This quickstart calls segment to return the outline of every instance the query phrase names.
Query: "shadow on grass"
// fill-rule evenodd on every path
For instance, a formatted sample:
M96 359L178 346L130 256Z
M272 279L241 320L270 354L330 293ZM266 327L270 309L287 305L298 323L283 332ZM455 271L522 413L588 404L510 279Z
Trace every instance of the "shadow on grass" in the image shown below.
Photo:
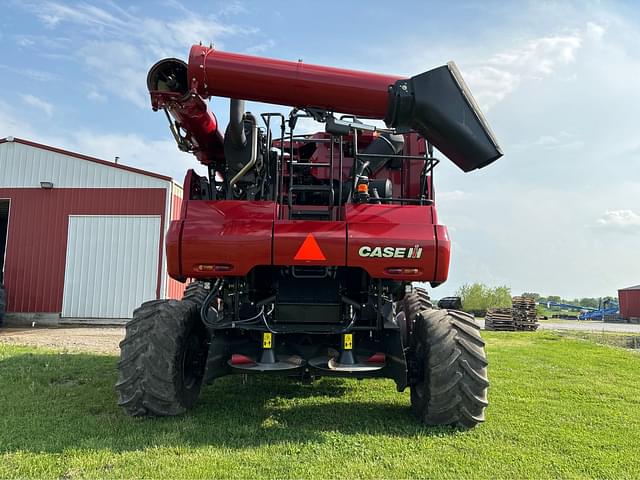
M58 452L67 449L106 449L116 451L137 450L154 446L187 447L211 445L235 449L285 442L293 443L324 442L328 433L355 434L363 433L405 437L431 435L444 436L456 433L455 429L421 427L411 415L407 397L396 393L392 381L373 380L361 382L339 379L321 379L308 386L286 378L254 376L246 378L235 376L220 379L203 388L199 404L191 411L182 417L141 419L126 417L116 405L115 384L117 358L87 354L49 353L15 353L0 360L0 453L13 451Z

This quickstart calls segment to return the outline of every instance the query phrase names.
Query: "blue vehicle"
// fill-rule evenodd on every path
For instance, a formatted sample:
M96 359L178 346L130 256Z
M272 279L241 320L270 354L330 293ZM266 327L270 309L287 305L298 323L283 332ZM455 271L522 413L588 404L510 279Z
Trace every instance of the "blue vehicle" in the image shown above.
M605 315L611 315L619 313L619 308L618 304L611 300L608 299L601 303L601 308L585 307L571 304L548 301L538 301L538 304L546 306L547 308L556 307L573 310L577 310L581 312L578 316L578 320L603 320Z

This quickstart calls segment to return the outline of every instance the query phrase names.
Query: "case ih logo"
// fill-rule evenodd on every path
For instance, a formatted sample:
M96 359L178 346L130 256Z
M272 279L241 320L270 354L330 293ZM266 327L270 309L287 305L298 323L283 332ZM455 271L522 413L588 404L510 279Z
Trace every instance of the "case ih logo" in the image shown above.
M394 247L372 246L365 246L360 247L358 252L359 256L373 258L402 258L417 259L421 258L422 248L418 245L411 247Z

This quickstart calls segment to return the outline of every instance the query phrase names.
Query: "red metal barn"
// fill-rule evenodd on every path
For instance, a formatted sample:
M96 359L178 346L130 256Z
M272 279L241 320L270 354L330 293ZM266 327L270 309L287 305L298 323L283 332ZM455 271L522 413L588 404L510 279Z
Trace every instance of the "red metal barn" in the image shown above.
M634 318L640 318L640 285L634 286L618 290L620 313L622 317L627 319Z
M167 277L164 250L164 239L170 219L179 214L183 191L171 178L16 138L8 137L0 140L0 268L7 293L8 320L55 323L61 318L65 321L98 321L90 319L127 319L141 302L152 299L181 297L183 285Z

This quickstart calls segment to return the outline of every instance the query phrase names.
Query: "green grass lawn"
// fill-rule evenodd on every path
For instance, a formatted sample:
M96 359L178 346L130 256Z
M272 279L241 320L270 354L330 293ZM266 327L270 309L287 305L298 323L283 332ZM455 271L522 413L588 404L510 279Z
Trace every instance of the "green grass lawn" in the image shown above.
M559 336L550 332L524 333L485 332L490 362L490 403L486 423L471 431L420 427L409 414L408 392L397 394L392 381L321 380L312 385L301 385L285 379L228 377L205 388L198 407L186 416L167 419L134 419L123 416L115 404L116 357L59 352L0 344L0 478L49 477L61 478L106 477L281 477L348 478L483 477L517 478L528 477L640 477L640 354Z

